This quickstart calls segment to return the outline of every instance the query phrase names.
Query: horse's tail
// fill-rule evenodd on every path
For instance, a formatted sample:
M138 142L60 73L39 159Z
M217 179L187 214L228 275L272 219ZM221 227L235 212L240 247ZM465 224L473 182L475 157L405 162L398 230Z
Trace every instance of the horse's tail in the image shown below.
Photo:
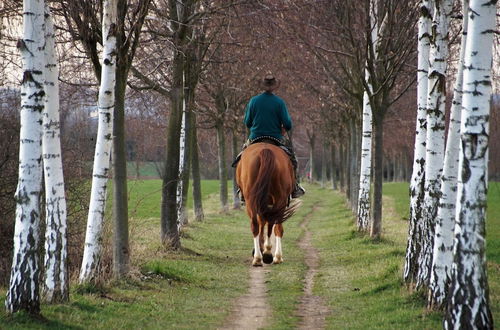
M259 171L247 197L247 207L249 207L264 220L274 224L283 222L293 215L296 208L295 205L288 209L288 196L280 200L276 199L274 201L271 195L272 181L273 175L275 175L276 167L274 153L269 149L263 149L259 155Z

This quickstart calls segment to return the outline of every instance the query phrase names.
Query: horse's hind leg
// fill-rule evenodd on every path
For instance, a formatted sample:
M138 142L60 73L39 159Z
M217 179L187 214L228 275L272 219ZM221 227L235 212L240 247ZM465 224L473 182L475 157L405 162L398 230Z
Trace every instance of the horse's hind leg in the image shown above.
M284 232L282 224L276 224L274 227L274 231L276 239L275 253L273 261L274 264L278 264L283 262L282 246L281 241Z
M273 226L272 222L267 224L268 229L267 234L265 238L263 256L263 262L267 264L269 264L273 262L273 258L272 251L271 252L272 247L270 237L272 233Z
M255 266L263 266L262 261L263 255L262 257L260 238L261 237L260 232L263 229L258 220L256 216L252 217L251 226L251 228L253 236L254 245L253 258L252 265Z

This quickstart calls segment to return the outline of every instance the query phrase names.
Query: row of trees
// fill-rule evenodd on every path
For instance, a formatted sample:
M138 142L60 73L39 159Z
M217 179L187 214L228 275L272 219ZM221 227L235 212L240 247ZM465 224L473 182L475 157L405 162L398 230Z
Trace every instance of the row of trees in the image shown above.
M434 307L446 307L445 328L454 328L459 325L475 328L493 328L493 322L489 306L489 302L485 255L485 218L488 177L489 120L492 87L492 47L495 28L496 1L485 3L478 1L463 1L462 8L463 25L458 70L456 75L447 140L445 149L445 128L446 66L448 54L449 19L452 11L453 1L422 1L419 28L419 63L417 133L413 174L411 184L410 226L404 276L406 281L420 287L429 288L429 306Z

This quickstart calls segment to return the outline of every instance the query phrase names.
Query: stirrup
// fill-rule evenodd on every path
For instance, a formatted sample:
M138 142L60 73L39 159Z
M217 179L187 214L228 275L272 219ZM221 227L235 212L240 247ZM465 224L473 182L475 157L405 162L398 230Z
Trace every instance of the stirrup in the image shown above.
M304 195L306 191L305 190L303 187L298 184L297 184L294 189L291 196L293 197L291 198L298 198Z

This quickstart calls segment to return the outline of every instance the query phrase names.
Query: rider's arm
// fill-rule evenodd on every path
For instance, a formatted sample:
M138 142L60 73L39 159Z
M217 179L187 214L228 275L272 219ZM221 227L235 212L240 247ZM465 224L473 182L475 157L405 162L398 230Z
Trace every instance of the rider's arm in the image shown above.
M288 131L292 129L292 121L285 103L283 101L281 108L281 112L280 117L283 126L286 131Z
M251 128L253 124L253 117L252 104L253 104L252 100L250 100L246 107L245 112L244 122L246 126L246 127Z

